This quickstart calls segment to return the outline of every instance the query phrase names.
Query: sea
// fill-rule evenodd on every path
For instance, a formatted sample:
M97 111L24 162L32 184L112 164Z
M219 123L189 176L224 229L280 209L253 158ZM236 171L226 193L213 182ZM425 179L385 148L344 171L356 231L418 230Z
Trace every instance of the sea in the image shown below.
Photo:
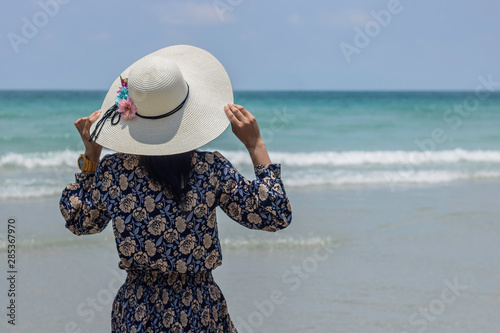
M229 312L240 332L497 332L500 325L500 259L500 195L500 93L467 91L442 92L236 91L235 103L245 106L256 118L273 163L281 163L283 183L292 203L293 221L287 229L274 233L249 230L235 223L218 210L218 222L223 250L223 265L213 272L228 302ZM73 181L78 170L76 160L85 148L73 123L100 108L106 91L0 91L0 247L4 277L0 283L0 332L109 332L111 307L114 295L126 276L119 268L111 225L98 235L76 237L67 230L58 209L58 200L65 185ZM249 155L229 127L221 136L200 149L221 151L246 178L253 179L253 168ZM15 224L16 266L16 325L10 325L7 266L8 224ZM103 155L115 153L104 148Z

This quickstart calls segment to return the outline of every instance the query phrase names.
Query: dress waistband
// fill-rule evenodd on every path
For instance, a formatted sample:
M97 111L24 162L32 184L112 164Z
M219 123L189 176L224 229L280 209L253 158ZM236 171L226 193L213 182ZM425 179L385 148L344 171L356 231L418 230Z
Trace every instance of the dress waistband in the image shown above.
M148 285L153 285L166 283L171 286L178 281L184 285L190 282L199 284L208 280L213 280L212 271L210 270L205 270L195 273L181 273L174 271L170 271L164 272L160 270L127 270L127 279L130 282L140 282L144 283Z

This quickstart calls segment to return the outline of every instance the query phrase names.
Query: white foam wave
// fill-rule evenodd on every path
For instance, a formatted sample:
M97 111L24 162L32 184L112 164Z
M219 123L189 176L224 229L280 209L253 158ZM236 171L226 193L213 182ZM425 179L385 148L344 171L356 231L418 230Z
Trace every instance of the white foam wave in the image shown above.
M223 248L230 249L277 249L294 248L292 249L308 248L322 246L327 246L331 249L337 248L342 245L342 241L329 236L324 237L320 236L302 237L290 236L288 237L276 237L268 238L264 237L252 238L222 238L220 241ZM74 246L74 242L69 238L62 239L27 239L21 242L21 246L28 248L33 247L56 246L65 246L70 245ZM5 249L7 246L7 242L5 238L0 235L0 249ZM95 240L96 244L104 245L109 244L109 239L107 238Z
M282 152L270 152L273 162L282 164L286 166L306 167L313 166L329 166L333 167L340 166L401 165L447 164L468 163L500 163L500 151L486 150L475 150L453 149L455 150L435 151L353 151L337 152L333 151L315 152L298 152L294 153ZM0 156L0 168L21 168L28 169L64 166L74 167L76 159L81 152L66 150L60 151L37 153L19 153L11 152ZM221 151L221 153L237 165L251 165L251 161L246 151ZM114 152L109 150L104 150L103 155Z
M295 153L273 152L269 153L273 161L288 166L308 167L306 166L349 166L382 165L401 165L450 164L466 162L481 163L500 163L500 151L482 150L469 151L461 149L453 149L455 150L437 151L355 151L336 152L332 151L316 152L301 152ZM220 152L234 163L243 164L250 164L251 162L246 152L234 151Z
M319 236L305 237L277 237L267 238L263 237L255 238L225 238L220 241L223 247L242 249L240 248L269 248L267 249L277 248L294 247L292 248L310 247L332 245L340 245L340 241L329 236L323 237Z
M274 162L283 164L283 179L287 188L327 187L374 186L392 186L400 184L435 184L459 181L490 179L500 179L500 151L488 151L484 150L468 151L456 148L456 150L429 152L416 159L412 154L417 152L391 151L367 152L331 152L291 153L278 152L271 155ZM59 195L66 184L72 181L71 174L78 171L75 162L79 152L66 150L65 151L29 154L9 153L0 157L0 199L27 199ZM222 153L238 167L243 166L251 177L251 161L246 152L236 151L223 151ZM103 154L114 153L106 149Z
M51 179L35 178L29 178L27 179L8 179L0 181L0 199L26 199L51 196L58 194L59 196L63 189L64 185L59 182L59 181Z
M42 167L51 167L69 165L69 163L74 164L78 153L67 150L62 152L31 153L30 154L8 153L0 158L0 167L5 168L20 168L32 169Z
M62 194L62 187L55 188L55 187L50 188L42 187L34 189L28 189L20 187L14 188L0 188L0 199L32 199L46 197L50 197Z
M72 151L67 149L63 151L54 151L34 153L20 153L10 152L1 156L0 157L0 169L18 169L20 168L27 169L58 167L75 167L78 156L84 151ZM107 150L103 150L103 155L114 152Z
M443 171L418 171L408 174L400 173L397 171L348 172L344 171L336 171L334 172L311 175L299 173L292 173L285 177L284 182L286 188L298 188L325 187L342 188L356 186L389 186L410 184L432 184L449 183L457 181L496 179L500 179L500 171L455 172ZM17 184L6 184L0 185L0 199L29 199L60 195L64 187L64 183L46 184L41 185L37 183L30 184L22 182Z
M372 185L385 185L390 186L400 184L431 184L448 183L456 181L494 179L500 179L500 171L455 172L445 171L418 171L406 173L401 173L397 171L351 172L333 172L328 174L304 175L292 174L289 178L284 180L285 186L297 188L326 186L337 187L353 186Z

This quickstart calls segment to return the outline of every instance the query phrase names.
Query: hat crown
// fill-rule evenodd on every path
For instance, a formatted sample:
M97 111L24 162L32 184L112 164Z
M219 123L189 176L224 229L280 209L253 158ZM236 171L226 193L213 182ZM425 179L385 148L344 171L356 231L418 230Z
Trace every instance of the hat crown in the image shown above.
M139 114L143 116L158 116L169 112L179 106L187 96L187 86L182 73L177 64L173 61L163 57L154 57L144 58L136 62L130 69L128 80L129 95L136 106Z

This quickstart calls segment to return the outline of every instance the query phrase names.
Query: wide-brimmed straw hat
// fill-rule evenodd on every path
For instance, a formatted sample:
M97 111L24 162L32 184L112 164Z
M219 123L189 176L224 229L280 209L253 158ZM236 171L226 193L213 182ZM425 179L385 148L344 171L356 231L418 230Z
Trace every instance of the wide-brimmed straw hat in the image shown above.
M223 66L212 54L199 48L187 45L177 45L164 48L143 57L124 70L112 84L103 102L101 115L91 127L91 140L109 149L119 152L143 155L172 155L197 149L216 138L227 128L229 121L223 109L226 104L233 103L233 93L230 80Z

